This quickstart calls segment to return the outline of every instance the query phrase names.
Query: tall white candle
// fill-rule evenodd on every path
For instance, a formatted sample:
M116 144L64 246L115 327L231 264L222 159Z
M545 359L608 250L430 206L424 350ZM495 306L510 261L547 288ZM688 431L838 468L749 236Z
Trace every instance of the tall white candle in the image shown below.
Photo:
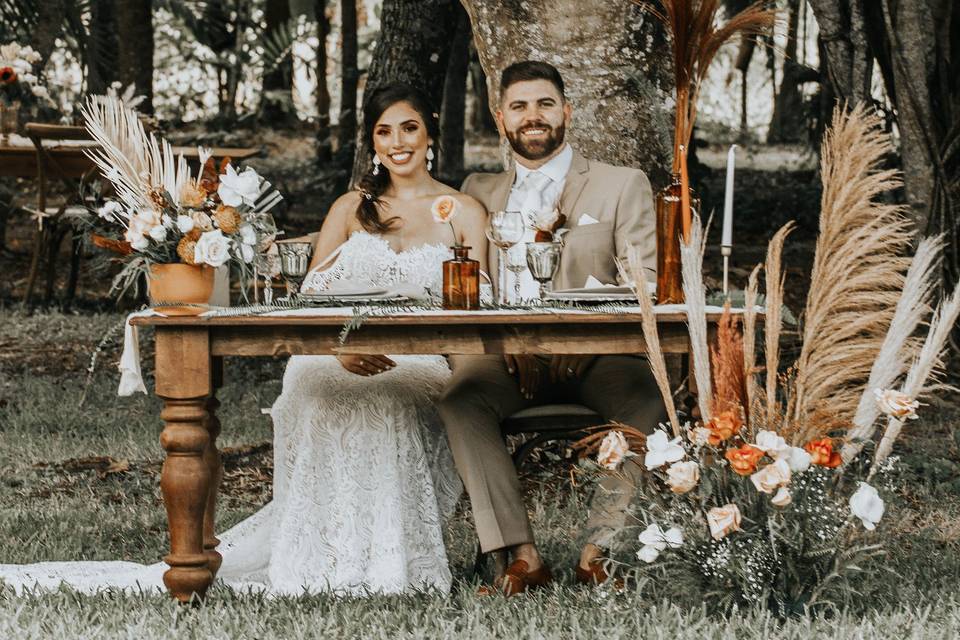
M731 145L728 153L726 175L725 195L721 247L732 247L732 231L734 176L735 152L737 145Z

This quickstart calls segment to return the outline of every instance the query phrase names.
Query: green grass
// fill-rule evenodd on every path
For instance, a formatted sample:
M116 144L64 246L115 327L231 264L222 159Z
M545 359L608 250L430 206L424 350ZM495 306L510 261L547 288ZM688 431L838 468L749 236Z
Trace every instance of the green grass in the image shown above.
M573 587L571 569L580 547L579 529L586 516L586 490L573 487L563 465L537 467L525 480L532 518L545 556L558 573L559 584L544 592L513 600L475 599L469 571L473 552L473 529L465 502L445 531L456 582L453 595L345 599L326 596L268 599L215 588L201 607L179 607L164 596L109 595L83 596L67 590L18 596L0 586L0 638L50 637L105 638L472 637L675 638L950 638L960 636L960 496L957 491L956 415L946 411L911 434L899 451L908 462L898 475L898 496L880 526L888 554L877 571L864 575L849 606L826 617L804 617L781 624L762 610L740 611L726 618L710 617L701 608L698 594L682 591L668 579L644 583L624 594ZM116 340L106 346L83 404L80 408L91 351L119 317L111 314L77 316L41 315L28 318L5 311L0 314L0 563L87 559L120 559L154 563L166 550L166 524L158 486L161 452L159 403L151 396L116 398ZM220 504L218 528L225 529L269 501L270 450L259 446L271 439L271 425L258 409L269 406L279 391L283 362L264 360L229 360L220 414L224 425L221 446L231 450ZM129 464L123 473L97 473L107 465L97 455ZM143 354L152 352L149 332L144 332ZM153 363L146 357L143 369L149 374Z

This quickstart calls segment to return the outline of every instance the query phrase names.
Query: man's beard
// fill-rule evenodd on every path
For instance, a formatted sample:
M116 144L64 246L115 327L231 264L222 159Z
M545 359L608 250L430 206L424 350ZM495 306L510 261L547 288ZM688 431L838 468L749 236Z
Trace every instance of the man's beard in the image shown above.
M537 123L531 125L527 125L514 132L506 131L506 136L511 147L517 154L528 160L539 160L549 156L563 145L565 133L565 126L562 122L558 127L554 128L544 123ZM527 141L522 138L521 131L529 129L539 129L545 129L547 136L541 141Z

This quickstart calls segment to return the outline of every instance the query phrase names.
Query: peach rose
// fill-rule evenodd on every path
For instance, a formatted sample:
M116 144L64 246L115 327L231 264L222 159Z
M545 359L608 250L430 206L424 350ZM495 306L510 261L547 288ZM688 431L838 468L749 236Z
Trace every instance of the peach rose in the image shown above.
M460 208L459 202L452 195L444 195L435 199L431 206L431 210L434 220L439 223L448 223L456 216Z
M600 446L597 461L600 466L610 470L616 470L624 460L630 453L629 446L622 432L618 431L610 431L604 438Z
M781 459L764 467L755 473L751 475L751 480L758 491L769 494L773 493L776 489L789 483L791 479L791 473L788 461Z
M772 504L778 507L787 507L792 501L792 496L789 490L785 487L780 487L777 492L771 500Z
M710 431L710 435L708 441L710 445L716 446L732 437L739 432L743 424L738 413L732 410L728 410L719 413L711 418L705 426Z
M699 465L694 461L683 461L671 464L667 471L667 478L666 482L671 488L672 492L679 494L685 493L693 489L699 480L700 476Z
M748 476L756 471L759 460L765 455L764 452L748 444L745 444L738 448L730 448L725 451L725 458L728 460L733 471L742 476Z
M838 467L842 462L842 458L838 452L833 451L833 443L829 437L811 441L803 447L810 455L812 464L830 468Z
M712 537L716 540L720 540L730 533L740 529L741 515L739 509L735 504L731 503L721 507L714 507L707 512L707 520Z

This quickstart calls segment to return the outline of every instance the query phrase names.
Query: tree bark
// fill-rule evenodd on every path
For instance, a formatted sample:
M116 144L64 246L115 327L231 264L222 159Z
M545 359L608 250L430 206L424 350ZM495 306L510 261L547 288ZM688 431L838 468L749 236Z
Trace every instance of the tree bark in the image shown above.
M116 0L116 19L118 38L117 79L125 87L132 84L136 87L136 94L146 96L138 109L144 112L153 113L152 101L153 95L152 85L154 68L153 63L154 45L152 11L152 0Z
M554 0L462 0L470 16L479 57L488 78L491 111L497 110L499 98L498 82L502 70L511 63L526 59L543 60L556 66L564 78L567 97L574 109L573 123L568 132L568 141L587 157L612 164L638 167L648 172L655 183L664 184L671 155L672 113L664 106L672 93L669 51L660 24L628 2Z
M93 0L90 5L91 13L90 30L91 36L87 43L87 91L91 94L104 94L109 86L116 80L115 66L118 54L118 35L115 12L115 0Z
M353 159L357 132L357 107L359 74L358 63L357 18L357 5L355 0L341 0L341 99L338 124L338 154Z
M768 142L776 143L799 142L803 135L803 121L802 98L800 91L801 66L797 60L797 37L801 7L801 0L788 0L789 19L781 82L774 106L768 138Z
M451 42L450 36L456 26L453 0L384 0L381 14L381 32L367 76L364 92L364 104L373 89L392 82L404 82L420 88L428 95L436 109L440 108ZM358 133L351 184L355 184L370 168L369 141L363 138L362 131Z
M440 124L441 133L440 140L441 150L439 154L439 173L445 180L458 184L464 178L464 148L466 93L466 88L470 51L471 28L468 16L462 6L455 3L456 27L451 46L444 85Z
M318 114L318 123L316 135L316 159L318 164L327 164L332 158L331 139L330 114L331 99L328 84L327 71L328 59L326 46L330 30L330 21L326 9L326 0L315 0L314 9L318 42L315 71L317 81L317 85L315 94Z
M495 121L491 112L488 86L485 72L479 60L475 45L471 38L469 70L471 91L470 95L471 105L471 128L474 133L484 133L495 134L497 130Z
M872 69L871 57L864 24L861 0L808 0L820 27L820 37L827 55L827 76L833 93L840 99L852 103L869 101Z

